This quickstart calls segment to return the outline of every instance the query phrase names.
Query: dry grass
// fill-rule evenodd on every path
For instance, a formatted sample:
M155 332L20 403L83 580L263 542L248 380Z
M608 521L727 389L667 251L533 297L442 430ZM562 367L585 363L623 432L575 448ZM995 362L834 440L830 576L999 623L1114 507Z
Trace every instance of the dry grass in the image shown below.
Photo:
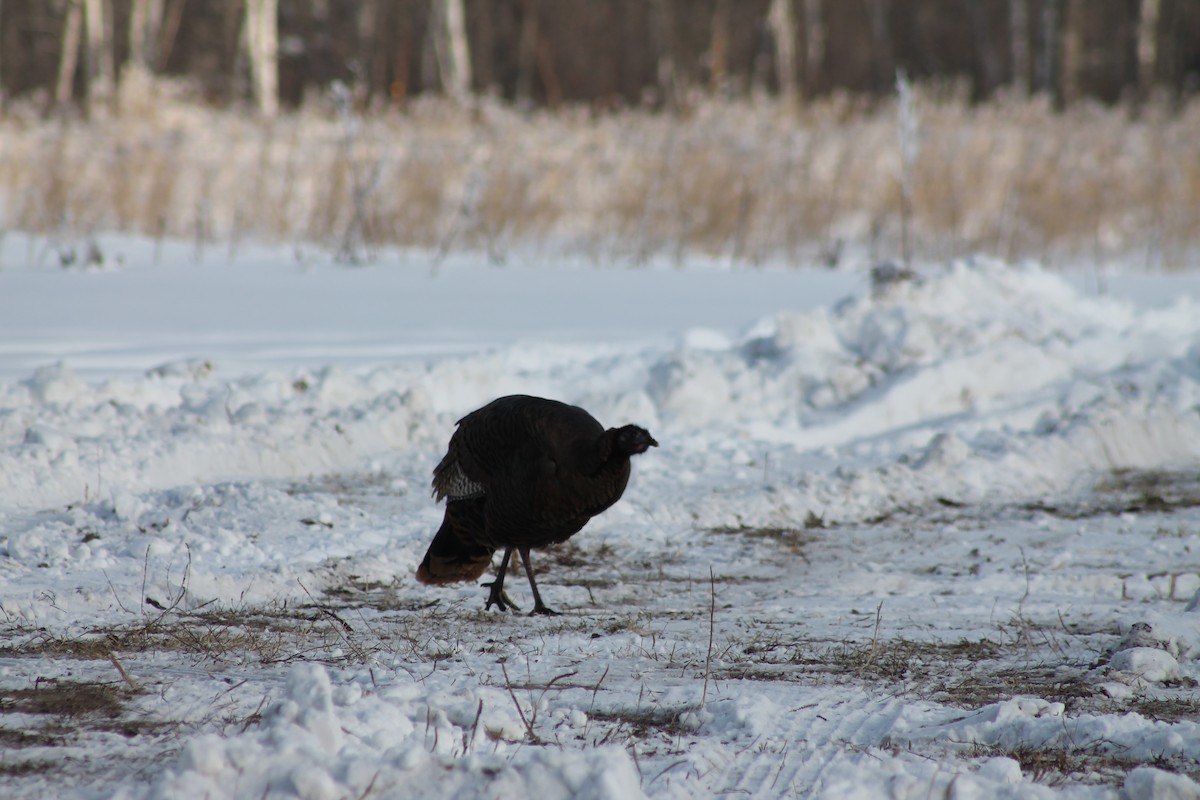
M610 740L615 739L619 741L627 737L638 739L645 738L653 732L661 732L672 736L688 732L688 728L681 724L681 718L685 713L697 711L701 706L688 706L666 708L662 707L634 708L594 709L589 712L589 717L599 722L610 723L614 726L608 734Z
M48 680L33 688L0 690L0 708L5 713L21 713L43 715L78 716L95 714L110 717L120 715L124 703L131 696L131 692L108 683L81 682L66 680Z
M1069 504L1052 505L1038 501L1024 505L1025 509L1070 519L1085 518L1094 516L1133 513L1164 513L1200 505L1200 473L1195 470L1142 470L1120 469L1100 478L1092 488L1092 492L1084 500ZM1185 535L1183 531L1177 531L1175 535Z
M815 528L825 527L823 522L813 523L806 519L805 530L787 527L755 527L747 526L731 527L727 526L711 529L709 533L720 535L735 535L744 537L751 540L762 540L772 542L776 544L789 554L804 557L804 548L817 540L816 536L805 531Z
M98 627L76 637L61 637L42 630L24 631L17 629L5 632L6 642L0 646L0 657L18 658L48 656L86 660L111 660L116 656L147 653L175 652L200 664L253 664L265 665L311 660L327 663L362 663L383 646L374 631L359 631L328 606L316 603L291 608L223 609L189 613L168 612L132 623Z
M39 678L32 687L8 688L0 687L0 776L17 777L60 771L64 762L46 758L49 748L78 747L81 741L94 734L105 736L116 734L127 740L144 736L160 740L172 733L178 726L170 721L150 719L130 711L129 704L142 690L132 690L122 683L78 681L65 678L49 679Z
M775 257L805 263L898 257L901 222L900 158L894 107L866 108L839 97L792 112L770 103L703 103L677 118L634 111L598 115L579 110L525 114L484 101L467 110L424 99L407 110L354 118L314 106L270 123L173 101L165 94L108 119L50 122L18 111L0 121L0 188L4 226L64 236L119 230L233 246L246 238L319 242L351 261L367 257L380 245L480 249L501 260L517 243L600 258L648 259L694 251L751 263ZM1200 101L1173 113L1152 109L1134 120L1126 110L1083 106L1058 114L1040 100L1001 100L979 107L928 90L916 92L920 145L911 174L913 255L936 260L981 251L1043 260L1132 258L1148 266L1183 267L1195 261L1200 230Z
M1102 740L1084 746L1038 747L1023 745L1014 748L994 746L975 745L968 754L977 758L1007 757L1017 761L1023 774L1033 781L1055 787L1064 786L1071 782L1121 784L1130 770L1143 764L1138 761L1122 757L1119 752L1112 752ZM1188 767L1195 766L1188 763L1173 764L1168 759L1161 759L1151 765L1167 770L1186 773Z

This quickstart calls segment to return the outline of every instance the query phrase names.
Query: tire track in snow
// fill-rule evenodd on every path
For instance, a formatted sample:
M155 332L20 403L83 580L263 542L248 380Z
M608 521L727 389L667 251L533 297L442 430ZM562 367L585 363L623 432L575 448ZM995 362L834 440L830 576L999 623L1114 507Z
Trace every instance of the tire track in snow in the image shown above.
M752 797L808 796L820 784L822 773L843 753L877 746L892 728L905 704L897 699L879 699L864 693L848 695L839 690L832 696L812 701L810 693L781 693L772 700L779 709L775 726L759 735L751 744L742 746L734 752L729 765L713 772L714 782L710 788L713 794Z

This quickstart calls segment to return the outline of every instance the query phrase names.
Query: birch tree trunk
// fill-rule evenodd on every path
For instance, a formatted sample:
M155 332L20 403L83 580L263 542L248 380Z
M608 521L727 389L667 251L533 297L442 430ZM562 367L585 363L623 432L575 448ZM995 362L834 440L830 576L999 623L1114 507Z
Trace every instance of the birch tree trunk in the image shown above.
M270 119L278 114L278 0L247 0L245 29L246 37L246 48L249 60L254 98L260 114Z
M429 32L439 80L442 90L447 96L459 102L463 101L469 93L471 82L471 68L470 53L466 30L465 11L462 0L431 0Z
M768 15L768 20L775 46L776 65L780 96L784 103L790 106L798 105L800 98L798 89L796 52L797 32L796 19L791 0L772 0Z
M152 69L156 59L155 47L163 19L163 0L133 0L130 11L129 28L129 47L128 64L148 70Z
M111 103L114 90L114 67L113 44L105 14L105 0L84 0L87 50L88 106Z
M82 0L68 0L68 4L64 24L61 49L54 97L56 104L61 106L69 103L73 95L74 78L78 65L78 55L80 50L83 22L83 11Z
M128 48L126 62L119 68L119 81L117 86L116 107L122 112L144 113L155 108L154 86L151 77L153 65L155 61L154 47L162 19L162 0L132 0L128 23Z
M466 23L464 0L443 0L445 5L444 16L448 49L448 63L449 69L445 82L450 96L461 102L469 95L472 79L472 69Z

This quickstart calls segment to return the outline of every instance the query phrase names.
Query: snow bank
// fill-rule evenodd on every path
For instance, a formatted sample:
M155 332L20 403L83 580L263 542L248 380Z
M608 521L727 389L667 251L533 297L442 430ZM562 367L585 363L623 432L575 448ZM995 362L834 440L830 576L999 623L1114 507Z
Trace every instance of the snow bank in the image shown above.
M165 365L142 378L86 384L65 365L46 367L21 382L0 385L0 491L14 506L37 507L183 484L250 477L290 477L350 469L383 454L413 448L437 450L456 416L499 394L517 391L549 394L585 404L612 425L633 419L661 432L675 459L686 454L703 473L769 459L787 474L773 476L787 495L747 514L776 517L783 506L818 509L844 520L881 513L889 505L927 503L935 492L968 502L1053 495L1078 486L1080 479L1117 469L1192 464L1200 457L1200 311L1186 300L1166 309L1140 310L1105 299L1085 298L1054 274L981 260L959 263L916 280L891 283L811 313L781 312L735 339L697 331L669 350L646 347L524 345L476 356L348 373L334 368L223 380L192 362Z
M384 580L411 571L437 510L418 502L397 530L348 535L343 524L314 541L296 523L338 509L302 504L265 480L354 473L374 476L394 493L420 496L457 417L500 394L525 391L582 403L608 425L636 421L652 430L663 446L640 463L628 499L592 526L601 531L635 517L654 521L654 529L628 546L657 552L681 531L746 525L797 527L812 513L830 522L862 520L945 502L1008 504L1086 496L1097 482L1122 468L1193 468L1200 458L1200 314L1190 302L1149 310L1083 296L1054 274L982 260L955 264L913 280L890 283L809 313L782 312L739 335L693 330L673 346L534 343L471 356L350 370L333 367L223 379L203 358L161 364L142 377L86 382L62 364L45 367L21 381L0 384L0 514L5 518L0 553L35 572L18 574L3 609L26 620L68 619L106 594L73 593L49 605L37 601L39 580L95 573L117 591L135 594L148 582L162 603L179 594L182 570L188 569L184 608L214 600L262 602L301 591L296 579L321 565L378 547L388 554L356 568ZM264 539L229 522L249 508L277 509L265 524L277 538ZM1144 660L1114 667L1114 678L1153 671Z
M203 735L188 740L176 764L149 787L126 788L115 796L124 799L167 800L183 797L254 797L285 796L319 800L373 795L424 798L536 797L540 800L621 800L644 797L633 761L623 748L611 746L578 750L520 745L525 731L501 692L437 692L426 695L418 684L394 686L380 695L366 695L357 683L340 684L335 691L324 667L301 664L290 671L282 698L264 713L264 722L250 731L231 736Z

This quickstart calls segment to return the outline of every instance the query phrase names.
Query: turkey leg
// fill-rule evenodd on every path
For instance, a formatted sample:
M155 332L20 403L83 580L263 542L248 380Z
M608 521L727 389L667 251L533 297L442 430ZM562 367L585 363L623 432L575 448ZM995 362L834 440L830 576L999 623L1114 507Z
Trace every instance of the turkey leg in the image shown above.
M541 599L534 577L532 569L529 547L518 548L524 568L530 584L535 603L534 607L529 615L547 615L552 616L560 613L546 606Z

